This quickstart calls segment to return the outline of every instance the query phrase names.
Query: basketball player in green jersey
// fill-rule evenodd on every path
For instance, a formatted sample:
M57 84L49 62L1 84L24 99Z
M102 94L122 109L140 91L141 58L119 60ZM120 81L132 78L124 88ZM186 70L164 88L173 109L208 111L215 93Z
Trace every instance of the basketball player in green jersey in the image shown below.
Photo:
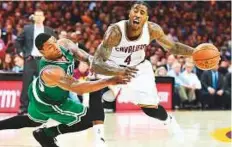
M67 39L58 40L58 43L55 38L47 34L43 33L38 35L35 42L36 46L44 56L41 60L39 65L40 71L39 77L34 79L28 90L30 101L28 109L28 116L14 117L0 122L0 130L5 129L16 129L26 127L35 127L45 123L49 119L53 119L61 123L61 125L46 129L45 128L32 132L37 141L44 147L57 147L53 138L59 134L80 131L92 127L92 118L91 111L82 105L68 98L69 91L75 92L80 94L99 90L109 85L122 84L129 82L136 72L136 69L130 68L125 68L119 76L97 81L91 82L80 83L72 77L74 66L74 58L87 62L90 62L91 56L78 48L74 43Z

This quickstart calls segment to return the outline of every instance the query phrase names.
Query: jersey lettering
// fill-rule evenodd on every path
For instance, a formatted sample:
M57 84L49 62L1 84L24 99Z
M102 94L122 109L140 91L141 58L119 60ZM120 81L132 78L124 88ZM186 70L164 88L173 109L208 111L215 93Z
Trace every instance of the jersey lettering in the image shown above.
M69 65L67 69L67 73L68 75L72 75L74 70L74 63L70 65Z

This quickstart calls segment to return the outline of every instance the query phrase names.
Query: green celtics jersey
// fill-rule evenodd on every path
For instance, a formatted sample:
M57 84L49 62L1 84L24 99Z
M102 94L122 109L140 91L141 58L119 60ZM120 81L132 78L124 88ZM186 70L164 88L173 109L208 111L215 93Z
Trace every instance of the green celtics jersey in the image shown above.
M47 68L50 67L57 67L57 66L63 69L67 75L73 75L74 65L74 58L71 52L62 47L60 47L63 54L67 60L68 61L54 61L46 60L45 58L41 58L39 65L39 69L40 73L39 77L33 83L35 84L31 87L35 88L32 90L35 91L41 100L47 103L55 104L54 103L58 102L58 103L63 101L69 97L69 91L64 90L56 86L53 87L51 86L46 85L42 80L40 76L42 71Z

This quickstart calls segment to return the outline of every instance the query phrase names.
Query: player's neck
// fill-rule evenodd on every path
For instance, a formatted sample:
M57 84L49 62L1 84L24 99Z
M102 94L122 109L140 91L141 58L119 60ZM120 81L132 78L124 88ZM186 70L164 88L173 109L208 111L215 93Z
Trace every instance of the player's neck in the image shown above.
M57 61L67 61L67 59L63 56L59 58L58 57Z
M127 37L131 40L135 40L140 36L142 32L142 28L135 30L131 27L130 26L130 22L127 22L126 25L126 33Z

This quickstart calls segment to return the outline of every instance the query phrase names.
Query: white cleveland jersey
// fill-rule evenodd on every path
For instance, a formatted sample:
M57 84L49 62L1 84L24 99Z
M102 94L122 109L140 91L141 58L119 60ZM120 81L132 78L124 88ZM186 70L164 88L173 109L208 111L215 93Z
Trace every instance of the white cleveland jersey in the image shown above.
M115 64L119 65L130 66L137 65L145 59L145 50L148 45L149 45L150 41L150 36L147 22L144 24L142 32L138 39L131 41L127 38L126 29L126 22L129 20L123 20L115 24L116 25L119 27L122 34L121 40L118 46L114 47L108 61L114 62Z

